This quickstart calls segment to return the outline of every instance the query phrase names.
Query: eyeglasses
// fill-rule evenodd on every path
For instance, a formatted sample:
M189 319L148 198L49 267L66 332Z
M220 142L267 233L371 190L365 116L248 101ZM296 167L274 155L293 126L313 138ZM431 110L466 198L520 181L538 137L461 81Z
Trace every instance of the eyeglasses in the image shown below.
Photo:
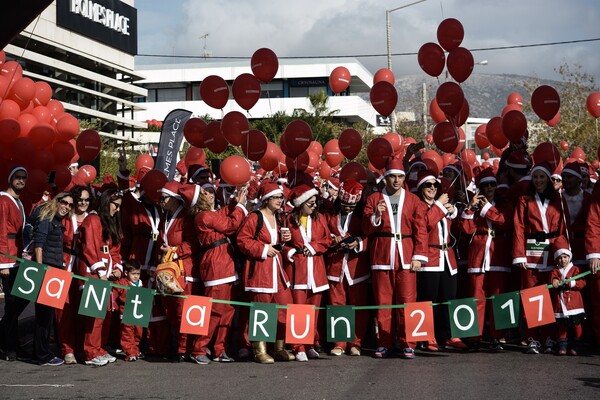
M313 208L317 206L316 202L311 202L313 203L305 203L305 207L306 206L309 208Z
M281 195L279 196L274 196L270 197L270 199L275 200L283 200L284 198L285 197Z
M440 185L436 182L425 182L427 183L423 183L423 187L426 188L436 188L436 190L439 186Z
M551 181L554 182L562 182L562 179L556 178L551 178Z
M164 201L168 200L171 196L161 196L160 199L160 201Z
M492 181L488 182L484 182L479 185L479 186L483 188L486 187L496 187L497 185L497 183Z
M72 208L73 204L72 202L69 202L65 200L59 200L59 202L60 204L69 208Z
M88 203L90 202L90 198L80 198L78 201L78 202L83 203Z
M112 203L118 211L119 210L121 206L121 204L113 201L111 201L111 205Z

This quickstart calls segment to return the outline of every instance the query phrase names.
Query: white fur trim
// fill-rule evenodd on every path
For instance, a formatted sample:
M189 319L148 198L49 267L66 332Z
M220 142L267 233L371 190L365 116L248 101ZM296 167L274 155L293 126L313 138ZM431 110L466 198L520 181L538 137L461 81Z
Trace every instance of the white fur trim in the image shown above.
M479 182L479 186L480 185L487 182L497 182L496 178L492 176L482 178Z
M572 252L568 249L561 248L561 249L556 250L554 254L554 258L555 260L560 256L564 254L568 255L571 260L572 256Z
M164 188L164 186L161 190L161 193L163 193L169 196L176 198L180 200L182 200L182 197L178 194L167 189Z
M384 174L384 177L389 175L396 174L405 176L406 175L404 170L398 169L389 169L391 170L386 170Z
M546 174L550 180L550 178L552 175L552 173L545 167L540 165L536 165L538 166L534 166L531 170L531 174L532 176L534 172L539 170Z
M318 196L319 192L316 189L312 188L301 195L297 197L293 200L293 204L296 208L300 206L309 199L314 196Z
M576 178L582 179L582 175L579 173L569 168L566 168L562 170L562 173L568 173L572 175L578 177ZM552 176L554 176L556 175L562 179L563 178L559 175L556 174Z
M263 202L271 197L272 197L278 194L284 194L282 189L279 188L265 194L260 198L261 202Z
M431 175L427 175L418 182L417 186L417 190L419 189L421 185L430 180L434 180L439 183L435 176Z

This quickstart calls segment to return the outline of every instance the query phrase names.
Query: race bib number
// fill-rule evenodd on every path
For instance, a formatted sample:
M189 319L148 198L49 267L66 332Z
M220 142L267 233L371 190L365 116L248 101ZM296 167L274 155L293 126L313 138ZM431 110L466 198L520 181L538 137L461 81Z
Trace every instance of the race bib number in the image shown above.
M526 249L527 265L530 268L535 268L539 266L545 267L547 264L549 254L549 250L550 244L548 240L542 242L538 242L533 239L527 239Z

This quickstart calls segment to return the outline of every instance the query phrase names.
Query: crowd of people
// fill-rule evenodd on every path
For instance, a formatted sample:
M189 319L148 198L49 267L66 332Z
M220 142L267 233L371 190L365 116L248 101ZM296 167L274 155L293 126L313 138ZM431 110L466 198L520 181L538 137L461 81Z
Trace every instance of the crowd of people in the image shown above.
M29 255L36 262L127 286L157 287L157 265L174 259L181 269L178 284L183 294L208 296L214 299L279 304L382 306L374 312L356 310L355 337L351 342L326 343L317 307L315 337L310 345L285 345L285 309L279 308L276 343L271 347L265 342L248 341L248 307L237 307L227 302L213 303L207 336L180 333L184 298L173 296L155 296L151 321L147 330L120 322L127 290L115 287L104 319L78 315L84 281L74 278L63 310L35 304L34 357L41 365L84 364L99 367L116 361L114 350L119 348L128 363L150 354L203 364L252 357L261 364L318 358L326 351L332 356L360 356L365 339L375 341L374 358L385 358L397 353L402 359L415 359L415 351L468 351L487 346L491 352L501 351L510 338L522 344L526 353L580 354L583 342L600 345L600 235L600 192L594 191L593 172L588 164L571 160L559 171L554 164L532 161L523 146L511 145L497 167L473 167L462 161L449 163L440 172L435 164L409 151L405 158L390 157L380 177L369 172L367 181L324 179L299 171L289 171L285 177L257 171L247 186L232 187L219 180L207 166L178 164L176 178L163 186L159 200L144 192L143 178L150 168L141 168L132 179L121 156L118 177L93 186L76 185L41 202L27 215L19 197L27 184L27 169L16 166L9 172L6 192L0 192L0 272L5 295L5 309L0 325L0 346L4 360L16 360L19 343L18 318L29 302L10 293L20 264L8 256ZM549 284L557 323L516 331L496 330L489 296ZM385 307L419 301L434 301L435 339L417 344L406 339L404 309ZM464 339L452 337L446 301L476 297L480 335ZM592 273L583 279L568 280L586 270ZM61 353L57 355L50 344L53 337Z

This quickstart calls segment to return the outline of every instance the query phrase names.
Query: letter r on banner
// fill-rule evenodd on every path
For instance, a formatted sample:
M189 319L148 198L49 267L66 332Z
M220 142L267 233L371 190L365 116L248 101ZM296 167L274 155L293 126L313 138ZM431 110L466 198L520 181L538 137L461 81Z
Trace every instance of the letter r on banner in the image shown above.
M315 312L313 305L290 304L287 311L286 322L286 342L292 344L314 344Z
M69 289L72 279L71 272L57 268L51 268L46 271L37 302L58 309L62 309L67 298Z
M13 295L31 301L36 301L45 273L43 265L28 260L24 260L18 267L18 271L11 293Z
M407 303L404 311L406 340L410 342L425 341L435 340L434 321L432 303L430 302L418 302L414 303Z
M527 289L521 291L521 300L528 328L531 328L548 324L555 322L555 317L548 290L545 285L542 285Z
M212 304L210 297L200 296L194 296L188 295L184 301L180 329L181 333L201 335L207 335L208 333Z
M278 317L277 305L268 303L252 303L250 310L250 315L248 333L248 337L250 341L256 341L275 342L276 340Z
M326 320L327 342L353 342L355 337L355 313L352 306L338 306L328 305L327 308Z

